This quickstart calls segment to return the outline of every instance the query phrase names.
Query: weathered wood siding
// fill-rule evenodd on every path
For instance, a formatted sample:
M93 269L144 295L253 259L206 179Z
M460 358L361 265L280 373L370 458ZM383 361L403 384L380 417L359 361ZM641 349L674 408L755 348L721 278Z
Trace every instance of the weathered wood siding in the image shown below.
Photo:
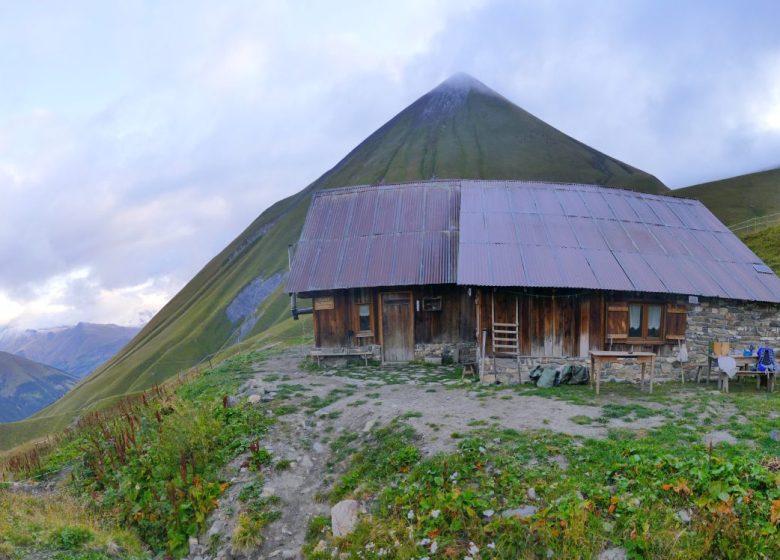
M415 305L420 301L420 310L415 312L414 325L415 343L437 344L442 343L456 343L460 341L473 341L475 329L474 323L475 317L473 297L469 297L466 289L454 286L425 286L413 288L413 294ZM421 305L425 297L442 297L442 311L425 311Z
M493 323L518 324L520 355L528 357L586 357L590 350L611 349L618 350L655 351L661 355L668 355L686 335L685 330L686 306L680 302L678 296L664 296L649 294L632 294L595 291L541 289L525 292L505 290L481 289L476 297L479 331L486 330L486 353L492 355L492 336L491 327ZM640 302L663 304L662 337L652 341L627 339L629 304Z
M491 353L493 323L518 324L520 355L534 357L552 356L559 357L586 356L589 350L601 348L603 339L603 297L601 292L590 292L558 290L537 290L527 293L504 290L481 289L478 299L479 330L487 330L486 351Z
M381 344L381 294L391 292L412 292L414 342L426 344L453 343L474 340L475 324L474 299L468 296L467 289L449 285L369 289L363 290L364 298L367 293L371 306L371 318L373 337L358 337L356 331L358 298L356 290L342 290L312 294L318 297L334 297L334 309L314 310L315 346L320 347L337 347ZM423 302L426 297L441 297L441 311L426 311L423 307Z

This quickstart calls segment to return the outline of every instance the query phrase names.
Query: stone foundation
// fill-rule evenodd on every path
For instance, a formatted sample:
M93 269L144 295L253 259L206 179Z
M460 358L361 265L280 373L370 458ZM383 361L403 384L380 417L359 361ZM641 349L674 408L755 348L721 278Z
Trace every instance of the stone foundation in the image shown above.
M513 383L526 383L530 382L529 372L538 365L564 366L569 365L591 367L589 358L572 357L574 358L537 357L535 358L521 358L518 366L518 360L511 358L496 358L495 369L492 358L486 358L484 362L485 368L481 381L491 383L497 382L502 384ZM602 370L602 381L615 382L639 382L641 366L637 365L605 364ZM654 381L680 380L681 371L679 362L674 358L665 358L659 357L656 361L656 369Z
M430 344L424 343L415 344L414 356L416 360L439 364L444 363L474 363L476 351L476 343L459 342L461 343L446 343Z

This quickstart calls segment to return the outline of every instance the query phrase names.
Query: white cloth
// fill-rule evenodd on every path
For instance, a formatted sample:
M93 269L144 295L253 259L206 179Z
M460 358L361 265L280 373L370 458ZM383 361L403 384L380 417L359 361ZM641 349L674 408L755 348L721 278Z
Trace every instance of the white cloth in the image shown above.
M678 360L679 362L684 363L688 361L688 352L686 343L681 343L679 349L678 356Z
M737 370L737 366L736 361L731 357L727 356L718 357L718 366L723 372L727 374L729 378L733 378L736 374Z

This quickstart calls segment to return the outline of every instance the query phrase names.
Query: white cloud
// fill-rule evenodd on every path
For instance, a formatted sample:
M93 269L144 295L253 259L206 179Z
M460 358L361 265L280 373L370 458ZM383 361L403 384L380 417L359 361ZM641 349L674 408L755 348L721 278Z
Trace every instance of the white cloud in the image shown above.
M398 111L455 70L467 71L556 127L675 186L780 163L780 75L776 4L759 2L750 12L729 4L616 3L412 0L390 2L294 3L248 0L222 3L185 1L53 5L45 12L23 2L0 7L0 74L15 86L0 89L0 313L0 324L13 320L41 326L79 320L136 323L139 315L154 311L267 206L307 185Z

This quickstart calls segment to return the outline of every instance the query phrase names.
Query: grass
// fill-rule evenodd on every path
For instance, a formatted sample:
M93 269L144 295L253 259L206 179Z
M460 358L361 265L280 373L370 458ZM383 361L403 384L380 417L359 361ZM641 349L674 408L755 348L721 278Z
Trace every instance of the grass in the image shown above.
M125 558L139 558L147 557L141 540L131 531L118 528L109 515L101 514L90 509L79 500L69 495L59 495L56 500L44 495L40 496L11 493L0 489L0 558L22 558L35 553L76 557L107 558L119 555Z
M400 421L376 431L363 447L353 455L350 467L335 487L330 499L355 497L371 505L370 516L361 518L354 532L346 538L332 538L325 523L312 523L305 552L308 559L330 558L332 554L365 558L475 557L474 550L479 549L479 558L534 558L545 557L594 558L603 550L616 545L625 548L631 558L771 558L780 545L780 472L770 469L772 453L757 452L748 446L719 446L712 450L698 442L698 433L685 422L668 420L661 428L649 431L611 430L606 440L583 439L542 430L525 432L482 427L462 436L457 451L421 460L415 452L415 433ZM500 513L525 505L534 505L535 513L526 519ZM567 469L556 468L558 455L566 458ZM756 430L767 420L761 412ZM690 521L681 520L682 510L690 517ZM320 539L327 545L314 551ZM531 487L537 499L528 498Z
M780 271L780 225L775 225L744 236L743 240L748 247L768 265L776 271ZM778 175L778 184L780 184L780 172Z
M34 477L71 465L72 472L69 490L82 500L88 501L96 511L109 518L114 525L128 528L154 552L181 558L188 550L188 538L199 535L205 528L207 516L217 505L219 497L230 485L222 479L221 468L240 453L248 453L247 465L258 471L271 465L273 458L258 442L274 422L275 416L245 402L232 402L229 398L253 372L253 368L267 357L267 353L250 351L232 357L182 384L161 387L139 400L121 404L116 413L100 416L88 416L79 429L73 432L50 453L37 458L37 463L23 463L24 470L16 473ZM87 533L65 527L63 532L50 538L51 546L83 548L94 540ZM253 534L272 519L272 512L253 508L238 525ZM249 543L235 545L243 550ZM235 542L242 542L240 533Z
M724 224L731 225L753 218L775 213L780 206L780 169L774 169L691 186L673 191L673 195L701 200Z

